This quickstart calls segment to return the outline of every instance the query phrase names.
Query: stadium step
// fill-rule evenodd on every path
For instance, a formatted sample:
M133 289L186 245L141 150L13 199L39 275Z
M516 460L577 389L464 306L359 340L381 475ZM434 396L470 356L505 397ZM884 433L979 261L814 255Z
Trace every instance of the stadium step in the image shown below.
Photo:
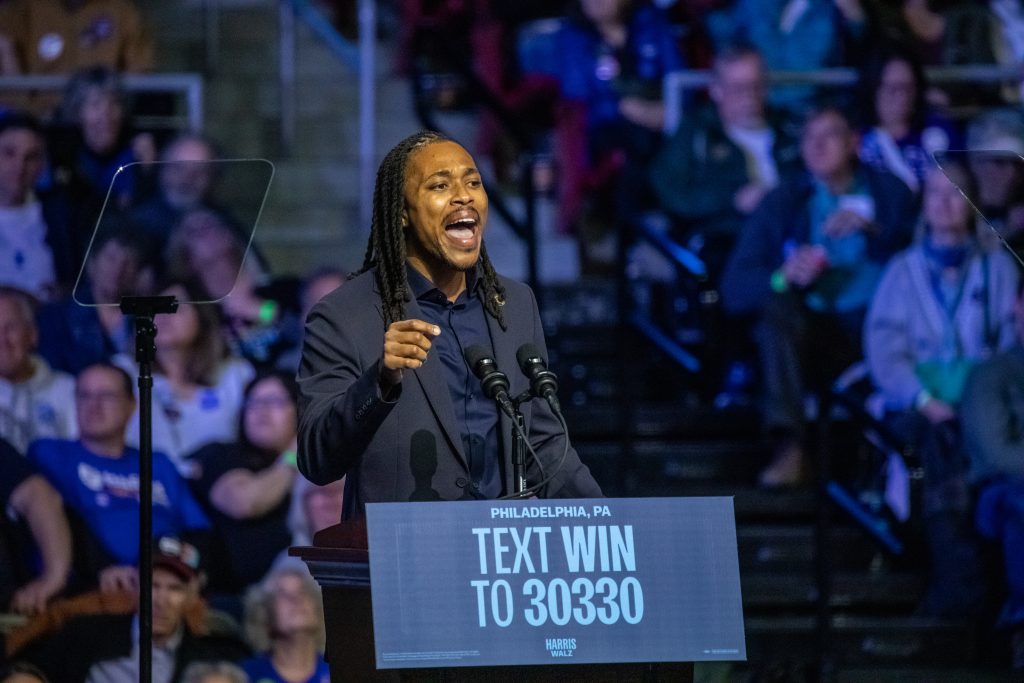
M974 681L975 669L964 666L977 656L979 646L969 627L963 624L905 617L890 617L882 618L839 615L832 618L828 637L832 664L840 670L847 669L861 677L875 671L873 678L840 678L840 680L901 681L909 680ZM814 661L820 635L817 622L813 617L747 617L746 623L748 662L756 662L763 667L769 662L796 661ZM947 667L962 667L963 678L916 679L903 677L921 666L932 670ZM999 676L1003 672L991 672Z

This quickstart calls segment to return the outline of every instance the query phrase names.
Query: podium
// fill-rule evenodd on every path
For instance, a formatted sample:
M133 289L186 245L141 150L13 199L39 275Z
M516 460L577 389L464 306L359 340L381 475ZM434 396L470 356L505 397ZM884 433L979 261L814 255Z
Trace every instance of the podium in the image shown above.
M291 548L290 554L306 562L312 574L322 588L327 635L327 657L330 665L332 683L347 681L418 681L440 682L457 681L497 683L557 681L602 682L632 681L661 682L693 682L693 662L605 664L576 664L398 669L376 669L367 531L365 520L336 524L316 534L312 546Z

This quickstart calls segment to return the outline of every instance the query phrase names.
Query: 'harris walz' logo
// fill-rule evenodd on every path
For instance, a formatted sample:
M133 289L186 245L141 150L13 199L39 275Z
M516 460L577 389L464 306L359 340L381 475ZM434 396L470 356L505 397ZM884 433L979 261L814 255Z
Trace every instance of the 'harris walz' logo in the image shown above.
M572 657L577 645L575 638L547 638L545 641L545 647L553 657Z

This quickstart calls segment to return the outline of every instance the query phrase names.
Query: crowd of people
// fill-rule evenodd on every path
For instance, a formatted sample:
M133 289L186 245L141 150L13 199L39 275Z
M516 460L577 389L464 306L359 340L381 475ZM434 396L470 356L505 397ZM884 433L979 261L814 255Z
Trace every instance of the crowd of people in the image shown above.
M1024 308L1019 263L1003 245L1024 243L1024 117L1021 82L929 83L926 67L1024 63L1024 6L1017 0L931 2L924 0L585 0L511 3L402 1L403 65L459 54L480 88L527 127L554 158L559 230L577 236L586 265L609 258L608 239L630 240L631 228L659 213L670 237L703 261L728 323L723 349L759 369L763 427L774 453L758 480L765 488L805 484L808 472L805 400L859 360L866 364L876 416L914 446L926 472L921 502L930 583L920 613L940 617L977 617L988 599L1008 598L998 623L1019 634L1014 665L1024 666ZM339 268L280 278L249 243L245 219L220 193L219 145L192 131L164 139L131 126L132 103L120 86L119 73L153 67L152 46L128 0L0 0L0 74L66 73L72 76L60 102L17 95L0 112L0 508L0 607L30 618L0 641L0 659L14 662L0 680L130 680L138 585L138 418L131 318L114 305L125 295L171 294L183 303L173 316L158 316L154 376L154 665L163 681L325 681L322 611L315 582L283 552L340 519L345 485L315 486L297 472L298 391L295 382L306 315L317 301L347 280ZM684 93L678 121L668 130L663 77L685 67L709 69L709 87ZM856 67L857 88L771 84L770 73L835 67ZM505 142L499 119L483 113L477 145L500 170ZM982 565L982 545L996 542L1006 563L1000 575ZM211 633L205 614L211 606L237 626ZM958 148L999 154L950 157L939 169L934 155ZM557 30L537 32L533 19L558 16Z
M171 136L132 128L135 103L121 85L121 73L153 68L153 47L136 6L126 0L0 2L0 75L60 73L70 76L61 97L14 91L0 97L0 431L0 609L23 615L23 624L0 635L0 681L138 681L139 438L133 322L117 305L125 295L174 294L182 304L176 314L158 317L153 420L153 680L201 683L328 680L320 590L304 567L285 552L341 518L343 482L321 487L304 480L296 468L297 394L295 379L302 333L300 321L315 301L345 281L341 270L321 269L304 278L272 278L260 253L249 250L248 212L219 198L226 172L215 164L223 155L212 141L191 131Z

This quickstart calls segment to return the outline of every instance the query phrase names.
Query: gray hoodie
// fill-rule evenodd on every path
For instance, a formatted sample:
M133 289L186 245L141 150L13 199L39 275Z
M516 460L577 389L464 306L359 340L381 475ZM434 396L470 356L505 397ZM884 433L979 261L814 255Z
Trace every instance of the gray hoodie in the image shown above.
M32 441L38 438L76 439L78 435L74 398L74 379L71 375L54 370L40 357L32 356L33 374L27 381L15 384L0 378L0 437L8 441L23 455Z
M949 323L932 287L926 257L921 246L916 245L895 256L887 268L874 295L864 327L864 349L872 380L884 395L886 407L893 410L903 410L912 407L923 386L914 370L920 362L942 359ZM1015 265L1009 256L1001 252L975 254L969 261L962 295L953 316L953 329L958 347L958 358L979 361L997 351L1008 348L1014 341L1012 318L1018 278Z

